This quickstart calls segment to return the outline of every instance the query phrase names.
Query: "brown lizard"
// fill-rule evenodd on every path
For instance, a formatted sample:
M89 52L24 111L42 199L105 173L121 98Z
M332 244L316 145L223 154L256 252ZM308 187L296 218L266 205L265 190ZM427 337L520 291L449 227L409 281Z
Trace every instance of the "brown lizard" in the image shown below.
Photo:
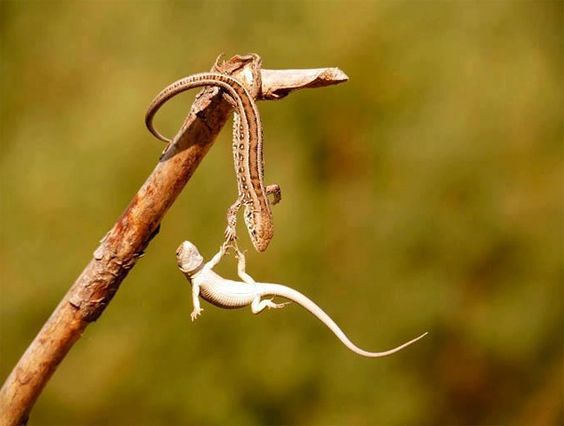
M147 110L145 121L148 129L155 137L170 144L171 140L160 134L153 126L153 119L158 110L170 99L180 93L196 87L215 86L224 90L228 101L234 108L233 131L233 155L238 187L238 198L227 211L227 227L225 233L225 245L237 244L236 226L237 214L241 206L244 206L244 218L252 243L256 250L262 252L267 248L273 236L272 212L269 204L276 204L281 198L280 187L275 184L264 187L264 170L262 125L256 103L245 86L239 80L220 72L210 72L195 74L175 81L160 92L154 99ZM235 57L242 62L253 61L253 85L260 87L260 57L253 55ZM214 69L221 71L225 65L219 65L219 57ZM270 203L266 195L272 195L273 199Z

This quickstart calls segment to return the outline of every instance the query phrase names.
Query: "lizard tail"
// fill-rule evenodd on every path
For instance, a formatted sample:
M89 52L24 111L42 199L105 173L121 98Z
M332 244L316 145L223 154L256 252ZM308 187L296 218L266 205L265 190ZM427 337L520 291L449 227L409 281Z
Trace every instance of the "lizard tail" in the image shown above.
M263 291L261 292L264 296L268 295L279 296L290 300L302 306L327 326L339 339L347 348L359 355L366 357L384 357L395 353L414 343L429 333L427 332L401 345L389 350L381 352L370 352L362 349L355 345L332 319L329 315L324 312L319 306L307 297L298 291L289 287L280 284L264 283L256 283L262 286Z

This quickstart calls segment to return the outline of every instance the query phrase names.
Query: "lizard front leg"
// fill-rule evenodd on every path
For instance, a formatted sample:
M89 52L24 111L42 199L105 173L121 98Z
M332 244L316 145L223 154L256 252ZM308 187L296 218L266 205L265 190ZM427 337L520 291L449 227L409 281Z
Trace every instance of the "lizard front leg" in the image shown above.
M221 244L219 251L214 256L211 260L206 263L205 267L208 271L212 269L219 263L226 252L226 246L225 242L222 246Z
M268 185L265 189L267 196L271 196L272 197L269 201L271 205L274 205L280 202L282 197L281 196L281 189L279 185L277 184L270 184L272 185Z
M199 290L199 285L192 283L192 292L193 310L191 314L191 318L192 322L196 320L203 310L200 305L199 296L200 288Z
M237 214L241 207L242 203L242 198L240 195L235 202L231 205L227 212L227 226L224 234L225 238L223 246L225 249L231 245L233 245L238 252L237 241L236 227L237 221Z
M256 283L254 279L247 273L246 272L246 259L244 253L237 248L236 255L238 262L238 275L242 280L244 282L251 285L256 285Z

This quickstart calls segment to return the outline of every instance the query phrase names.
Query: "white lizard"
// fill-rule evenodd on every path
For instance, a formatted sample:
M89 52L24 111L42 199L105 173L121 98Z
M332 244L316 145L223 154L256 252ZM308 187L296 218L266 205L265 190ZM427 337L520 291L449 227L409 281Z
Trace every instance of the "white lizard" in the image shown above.
M300 305L320 320L352 351L362 356L369 357L383 357L397 352L425 336L428 332L393 349L382 352L368 352L354 345L333 320L316 304L298 291L284 285L269 283L255 282L253 278L245 272L245 258L242 252L238 252L238 275L244 282L225 279L212 270L219 262L225 253L225 245L221 246L220 250L210 261L206 263L195 245L188 241L184 241L177 250L177 262L180 270L186 275L192 286L192 296L194 309L191 314L192 322L198 317L204 309L200 307L199 295L205 300L219 307L226 308L238 308L250 305L253 313L257 314L268 308L276 309L281 308L289 303L274 303L272 299L261 300L266 296L280 296Z

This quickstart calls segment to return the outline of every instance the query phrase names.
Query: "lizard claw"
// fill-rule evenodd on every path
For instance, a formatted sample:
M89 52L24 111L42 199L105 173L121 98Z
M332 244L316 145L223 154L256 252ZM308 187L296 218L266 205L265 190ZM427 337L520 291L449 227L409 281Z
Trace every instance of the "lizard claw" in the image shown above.
M196 308L192 311L191 316L191 318L192 322L196 320L203 310L203 308Z
M291 304L292 302L275 303L274 300L274 298L269 299L269 301L270 302L271 302L268 307L272 309L279 309L283 308L287 305Z
M245 250L241 251L237 246L236 249L235 255L237 259L243 259L243 261L246 257L246 254L247 250Z
M235 239L232 240L226 239L222 245L221 244L220 250L222 254L222 256L229 252L230 248L234 250L236 256L237 251L239 250L238 247L237 240Z
M226 242L230 242L236 240L237 238L237 234L235 226L232 224L228 224L224 232L224 235Z
M237 242L238 238L236 232L233 228L228 227L225 231L224 236L224 241L223 246L226 252L230 247L234 248L238 250L238 244Z

